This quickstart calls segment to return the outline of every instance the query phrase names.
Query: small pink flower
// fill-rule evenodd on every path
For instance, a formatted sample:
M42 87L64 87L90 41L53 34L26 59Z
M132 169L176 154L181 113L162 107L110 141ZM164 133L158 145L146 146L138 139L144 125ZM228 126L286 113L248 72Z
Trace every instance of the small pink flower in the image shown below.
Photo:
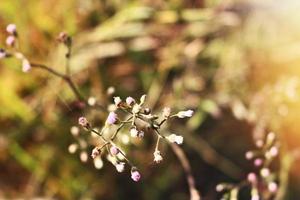
M131 172L131 178L136 182L138 182L139 181L141 177L140 173L136 170L132 171Z
M6 31L10 34L16 34L17 31L16 26L15 24L9 24L8 26L7 24Z
M117 118L117 114L114 112L110 112L108 116L106 122L108 123L106 124L112 125L116 123L117 123L118 119Z
M253 152L251 151L247 151L245 155L246 159L249 160L253 158L254 156Z
M129 96L129 97L126 98L126 103L130 106L131 106L135 103L135 99Z
M130 133L131 137L138 137L138 135L139 131L134 127L130 129Z
M97 147L95 147L92 151L91 157L94 159L99 155L100 155L100 149Z
M13 36L9 36L6 38L6 42L7 46L12 47L14 46L15 42L15 37Z
M122 102L122 99L119 97L113 97L115 105L118 107Z
M80 117L78 120L78 124L82 126L83 127L88 127L89 125L89 124L88 120L84 117Z
M119 149L115 146L111 146L110 150L111 154L115 156L116 155L119 153Z
M23 59L22 62L22 70L24 73L28 72L31 68L31 64L30 63L27 59Z

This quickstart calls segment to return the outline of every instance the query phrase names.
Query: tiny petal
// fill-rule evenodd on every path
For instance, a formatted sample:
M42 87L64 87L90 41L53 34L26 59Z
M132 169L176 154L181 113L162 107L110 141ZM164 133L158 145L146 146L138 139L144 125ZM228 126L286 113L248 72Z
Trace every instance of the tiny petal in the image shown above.
M117 171L121 173L122 172L125 170L125 163L123 162L118 162L115 166Z
M118 120L117 115L115 112L110 112L106 121L107 123L107 124L111 125L116 124Z
M119 149L115 146L111 146L110 151L111 154L115 156L116 155L119 153Z
M177 113L177 116L180 118L192 117L192 116L194 112L193 110L188 110L186 111L181 111Z
M15 24L9 24L8 26L7 24L6 31L11 34L16 34L17 31L16 26Z
M131 172L131 178L136 182L138 182L139 181L141 177L140 173L136 170L132 171Z
M135 114L139 113L141 109L141 106L137 104L134 104L133 109L132 107L132 112Z
M145 137L144 136L144 131L139 131L138 133L138 137L141 138Z
M135 99L129 96L129 97L126 98L126 103L130 106L131 106L135 103Z
M15 42L15 37L13 36L9 36L6 38L6 42L7 46L12 47L14 46Z

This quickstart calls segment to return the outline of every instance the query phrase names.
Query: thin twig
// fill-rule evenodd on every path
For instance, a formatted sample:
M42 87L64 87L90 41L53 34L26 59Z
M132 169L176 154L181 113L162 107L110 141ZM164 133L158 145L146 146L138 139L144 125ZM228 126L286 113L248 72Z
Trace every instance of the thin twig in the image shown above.
M180 147L175 144L172 143L170 144L173 151L180 162L186 175L187 182L189 187L190 195L190 200L199 200L201 199L199 191L196 189L195 184L195 180L192 174L191 167L187 158L184 152Z

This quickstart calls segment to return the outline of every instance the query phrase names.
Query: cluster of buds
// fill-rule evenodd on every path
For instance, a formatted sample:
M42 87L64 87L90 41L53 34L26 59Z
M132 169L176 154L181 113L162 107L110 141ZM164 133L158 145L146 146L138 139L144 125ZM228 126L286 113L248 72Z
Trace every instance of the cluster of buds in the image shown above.
M18 35L17 28L15 24L8 24L6 28L6 33L7 31L8 35L6 39L6 44L9 49L10 47L11 52L1 48L0 51L0 59L5 58L7 58L13 56L21 61L22 65L22 70L23 72L27 72L31 69L31 65L27 58L21 53L18 50Z
M257 140L256 143L257 149L245 152L245 158L252 161L255 168L253 172L248 173L246 180L238 184L232 184L226 183L218 184L215 189L219 192L225 192L223 198L224 199L230 199L232 195L232 191L236 191L238 192L241 188L246 186L250 186L251 190L251 200L270 199L275 195L278 190L278 185L276 181L276 173L270 170L271 164L274 159L279 153L279 145L276 139L275 133L271 132L266 135L265 140Z
M183 143L183 137L179 135L173 134L166 135L161 133L161 127L164 123L173 118L187 118L193 116L193 110L181 111L171 115L171 108L163 108L162 112L158 115L153 114L150 108L145 107L146 95L143 95L138 102L132 97L127 97L124 102L120 97L113 97L114 102L112 111L108 115L104 125L100 131L96 130L88 121L85 117L80 117L78 120L78 124L88 131L96 135L99 140L100 145L95 146L91 153L91 158L96 159L106 153L107 160L113 164L118 172L122 172L125 171L126 163L131 167L131 179L136 182L140 180L141 175L138 169L129 159L118 143L119 133L121 132L134 140L137 138L144 138L145 133L141 124L145 125L147 132L154 134L157 139L155 149L153 154L155 163L159 163L163 161L163 157L159 148L160 141L162 140L179 145ZM118 112L119 110L128 115L122 117ZM125 117L125 121L121 119Z

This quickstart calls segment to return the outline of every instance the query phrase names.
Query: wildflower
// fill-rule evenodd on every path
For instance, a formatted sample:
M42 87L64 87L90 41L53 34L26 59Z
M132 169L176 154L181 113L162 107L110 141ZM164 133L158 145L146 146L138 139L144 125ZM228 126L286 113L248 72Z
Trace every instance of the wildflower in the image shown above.
M82 126L83 127L88 129L90 126L88 120L84 117L80 117L78 120L78 124Z
M140 180L141 176L139 172L135 169L134 168L131 172L131 178L136 182L138 182Z
M129 96L129 97L126 98L126 102L129 106L133 106L131 105L135 104L135 99Z
M8 26L7 24L6 31L10 34L16 35L17 31L16 26L15 24L9 24Z
M139 131L134 127L130 129L130 133L131 137L138 137L138 135Z
M170 135L166 137L168 141L173 143L182 144L183 142L183 137L179 135L173 134Z
M171 109L169 107L165 107L164 109L163 107L163 114L162 114L164 118L169 118L169 117L171 113Z
M181 111L176 114L177 117L181 118L192 117L192 116L194 112L193 110L188 110L186 111Z
M22 71L26 73L27 72L31 69L31 67L30 63L27 59L23 59L22 62Z
M115 166L117 171L121 173L122 172L125 170L125 163L123 162L117 162Z
M106 123L110 125L116 124L118 120L117 115L115 112L110 112L107 118Z
M99 148L97 147L95 147L92 151L91 157L94 159L99 155L100 155L101 152Z
M159 163L163 160L163 156L162 158L161 154L159 150L155 150L154 154L153 152L154 158L154 162Z
M14 46L15 42L15 37L13 36L9 36L6 38L6 42L7 46L12 47Z
M120 150L115 146L113 146L115 145L111 146L110 151L111 154L115 156L116 155L118 154Z
M114 97L114 102L117 107L120 106L121 102L122 104L122 99L119 97Z

